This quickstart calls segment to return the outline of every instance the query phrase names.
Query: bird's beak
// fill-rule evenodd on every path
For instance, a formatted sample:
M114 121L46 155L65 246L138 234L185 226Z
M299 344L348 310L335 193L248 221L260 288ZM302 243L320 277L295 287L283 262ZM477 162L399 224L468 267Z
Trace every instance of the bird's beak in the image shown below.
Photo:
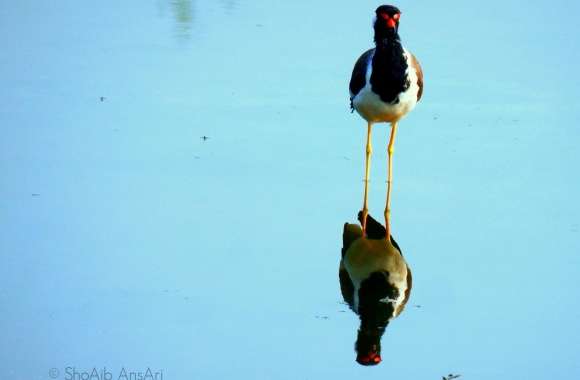
M371 352L366 355L358 355L356 359L357 362L362 365L369 366L376 365L380 363L382 359L379 353L373 352Z

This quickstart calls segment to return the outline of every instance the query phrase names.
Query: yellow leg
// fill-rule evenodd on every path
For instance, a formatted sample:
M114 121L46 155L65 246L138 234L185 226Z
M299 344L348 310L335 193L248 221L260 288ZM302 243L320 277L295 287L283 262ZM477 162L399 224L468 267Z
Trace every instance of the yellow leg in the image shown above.
M366 148L365 169L364 192L364 196L362 213L362 217L363 237L366 236L366 221L368 213L368 187L370 168L370 159L372 152L371 132L372 127L372 123L369 122L367 128L367 141Z
M384 217L385 215L386 239L390 241L391 232L390 223L390 208L391 196L392 174L392 158L394 151L394 143L396 135L397 126L397 122L393 122L391 125L391 131L390 138L388 146L388 169L387 192L387 197L385 210Z

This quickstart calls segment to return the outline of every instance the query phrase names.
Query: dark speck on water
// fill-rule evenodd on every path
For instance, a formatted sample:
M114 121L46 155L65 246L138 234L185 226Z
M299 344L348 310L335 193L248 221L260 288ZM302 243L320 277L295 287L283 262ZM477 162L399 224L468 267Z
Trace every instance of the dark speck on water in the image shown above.
M203 141L207 141L210 137L203 135L205 136L201 136L201 138Z
M106 98L103 96L102 96L99 98L102 103Z

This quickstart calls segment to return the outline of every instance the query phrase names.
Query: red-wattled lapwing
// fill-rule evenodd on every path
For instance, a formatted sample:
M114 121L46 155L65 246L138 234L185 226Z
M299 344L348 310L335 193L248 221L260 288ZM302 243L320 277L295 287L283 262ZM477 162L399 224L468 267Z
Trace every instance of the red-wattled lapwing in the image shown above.
M387 193L385 212L386 240L388 240L391 233L390 222L390 206L392 175L392 156L398 121L414 108L421 97L423 89L423 77L422 70L415 56L408 51L402 46L398 32L401 13L398 8L388 5L382 5L376 9L376 18L374 22L374 36L375 48L366 51L357 61L354 67L350 83L350 92L351 108L359 113L367 122L367 135L363 210L363 237L366 233L366 216L368 212L367 201L370 157L372 152L371 135L371 130L374 123L386 122L391 124L391 130L388 148L388 170Z
M363 232L359 225L345 223L343 231L343 241L342 256L339 268L339 277L342 295L344 299L355 313L359 314L360 324L355 349L357 353L356 361L363 365L375 365L381 362L381 349L380 340L389 322L401 313L409 298L412 285L412 277L411 272L402 255L400 248L391 236L390 244L385 244L385 228L367 214L367 223L364 223L362 212L358 216L361 224L367 224L367 237L363 237Z

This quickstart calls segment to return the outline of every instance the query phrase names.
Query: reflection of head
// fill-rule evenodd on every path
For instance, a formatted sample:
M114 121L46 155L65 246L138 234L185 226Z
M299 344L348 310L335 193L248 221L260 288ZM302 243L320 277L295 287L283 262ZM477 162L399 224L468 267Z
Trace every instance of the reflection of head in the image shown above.
M356 361L363 365L375 365L381 362L381 346L380 341L388 324L394 313L393 303L381 301L387 299L395 299L398 295L398 291L388 282L389 272L374 272L365 280L361 284L359 291L359 305L358 310L361 324L356 341L355 348L357 355Z
M381 361L381 348L380 341L384 330L370 330L360 329L358 332L357 340L355 344L355 350L357 354L356 361L362 365L378 365Z

